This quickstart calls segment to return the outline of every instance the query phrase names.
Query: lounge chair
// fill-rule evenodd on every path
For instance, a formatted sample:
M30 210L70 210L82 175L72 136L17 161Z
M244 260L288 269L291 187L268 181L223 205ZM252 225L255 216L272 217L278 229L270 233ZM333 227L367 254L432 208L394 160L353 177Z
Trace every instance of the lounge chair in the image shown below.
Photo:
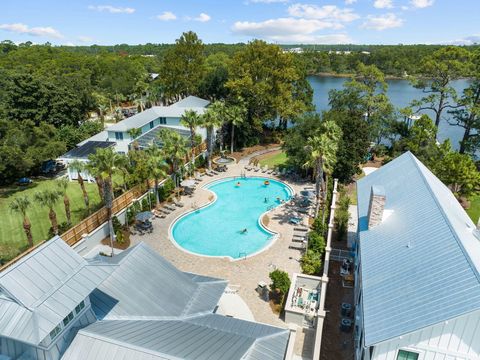
M294 227L293 230L296 231L307 232L310 230L306 227Z
M164 214L168 215L172 212L170 210L163 208L159 209L160 212Z
M292 249L304 251L306 248L306 244L304 243L300 243L292 242L289 246L290 249Z
M308 242L307 241L306 237L304 237L302 238L293 236L292 238L292 242L304 243Z
M254 169L255 172L259 172L260 170L261 169L257 166L255 166Z
M164 209L165 208L171 211L175 211L176 209L175 207L168 205L164 205Z
M156 218L164 218L167 216L159 211L160 210L153 209L152 212Z
M180 207L184 207L184 204L182 202L178 201L174 201L174 205L180 208Z
M289 219L289 222L295 225L297 225L301 223L302 221L302 219L297 217L293 217Z

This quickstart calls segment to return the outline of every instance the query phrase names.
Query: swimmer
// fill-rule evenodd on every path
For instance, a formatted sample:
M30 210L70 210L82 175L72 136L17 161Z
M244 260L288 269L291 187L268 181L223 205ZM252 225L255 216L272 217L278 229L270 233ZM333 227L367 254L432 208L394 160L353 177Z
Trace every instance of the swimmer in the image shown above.
M247 228L244 228L243 231L242 229L240 233L242 234L246 234L248 232Z
M266 203L268 202L268 198L266 196L264 199L265 204Z
M236 185L238 187L242 184L239 182L237 182Z

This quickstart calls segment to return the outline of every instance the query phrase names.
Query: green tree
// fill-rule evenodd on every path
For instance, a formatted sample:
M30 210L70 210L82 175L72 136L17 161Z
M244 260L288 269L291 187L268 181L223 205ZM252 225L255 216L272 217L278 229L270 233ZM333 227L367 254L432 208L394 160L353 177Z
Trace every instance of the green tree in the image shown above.
M72 224L71 219L70 200L68 196L67 191L69 186L69 182L68 178L63 177L65 178L62 178L57 181L57 185L59 193L63 196L64 207L67 221L67 223L69 226Z
M112 213L113 197L114 199L112 178L115 173L119 171L119 167L122 163L122 155L118 154L111 147L107 148L100 148L93 154L89 155L88 171L98 178L102 180L103 192L103 201L107 210L107 216L109 225L110 241L112 252L113 257L113 243L115 240L115 234L112 222Z
M139 149L139 145L137 139L142 133L142 129L140 128L132 128L127 131L127 132L132 140L133 140L133 146L134 150L138 150Z
M27 211L31 205L30 199L26 196L17 196L10 202L9 207L11 211L22 215L23 219L23 228L26 235L29 247L33 247L33 239L31 229L31 224L29 219L27 215Z
M225 117L227 121L231 123L231 131L230 136L231 134L230 152L233 153L234 151L235 138L234 137L235 131L235 127L239 126L245 121L246 109L243 105L230 105L225 108Z
M334 122L330 120L322 121L321 129L312 136L308 138L305 150L309 154L309 158L305 166L309 167L314 169L314 173L316 184L316 199L315 216L317 216L322 203L323 215L325 210L327 189L325 183L324 175L326 170L329 174L336 161L336 155L338 148L339 141L342 135L342 132L339 126Z
M195 157L194 150L195 152L195 141L196 129L202 124L202 119L200 115L196 111L192 110L186 110L180 119L180 124L184 126L189 128L190 134L190 143L191 157L191 161L193 161Z
M49 217L52 227L53 233L58 236L58 225L57 216L54 208L58 201L61 195L58 190L54 189L46 189L39 192L35 193L34 197L35 201L39 202L41 206L45 207L49 209Z
M159 192L159 183L160 179L165 178L167 175L168 166L163 156L163 153L157 146L153 145L146 149L148 156L148 166L150 170L150 174L153 176L155 185L154 186L155 192L156 206L158 207L160 203Z
M281 295L282 301L280 302L283 302L283 297L287 294L291 284L291 282L287 272L277 269L271 272L270 272L269 276L272 282L270 286L271 291L274 292L279 291Z
M457 152L451 151L438 160L434 168L434 171L439 178L446 184L457 197L470 195L480 187L480 174L474 162L470 156L466 154L461 154Z
M315 275L319 274L322 266L322 255L319 253L309 249L302 256L300 261L303 274L304 273L310 275Z
M202 120L201 124L206 128L207 134L206 142L207 146L207 163L208 169L211 169L211 163L213 151L214 143L214 132L215 128L221 127L224 121L225 117L225 103L222 101L214 101L206 110L202 116Z
M68 166L72 169L76 171L77 171L77 181L81 188L85 205L88 210L89 208L89 197L85 187L84 181L82 176L81 173L86 170L86 165L85 163L78 160L76 160L69 163Z
M453 116L453 120L449 123L462 127L464 131L460 146L459 152L463 154L463 153L467 152L474 155L480 145L480 137L479 133L480 127L480 50L477 50L472 59L472 70L470 74L470 78L471 80L469 86L464 90L462 95L458 102L459 108L449 111Z
M183 33L176 41L175 45L166 51L160 69L160 80L167 98L178 100L179 98L197 94L201 81L203 77L205 56L204 51L204 46L202 42L198 37L196 33L191 31Z
M164 157L169 165L170 163L172 173L173 173L175 186L178 185L180 176L180 170L188 153L187 144L187 140L175 131L168 129L163 129L158 132L158 137L162 145L161 149Z
M417 112L424 110L429 110L433 111L435 115L434 123L437 130L441 120L443 112L456 107L455 103L457 95L455 90L451 85L452 81L468 74L468 67L470 58L470 54L465 48L452 46L441 48L430 55L423 60L419 71L422 77L413 78L412 84L423 91L427 95L419 100L412 101L411 106L415 108Z

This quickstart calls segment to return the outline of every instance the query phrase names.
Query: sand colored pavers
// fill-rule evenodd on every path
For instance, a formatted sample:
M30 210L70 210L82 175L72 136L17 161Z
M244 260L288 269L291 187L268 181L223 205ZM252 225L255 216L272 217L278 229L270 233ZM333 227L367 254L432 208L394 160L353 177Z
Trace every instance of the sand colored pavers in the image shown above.
M224 258L210 258L189 254L175 246L169 238L169 229L175 218L188 211L192 210L192 206L202 206L209 203L213 197L210 191L200 188L207 183L225 177L240 176L242 172L246 172L247 176L274 177L260 172L244 171L245 161L241 161L237 164L230 165L228 171L214 177L204 176L202 182L198 185L193 197L183 196L181 201L186 205L182 208L178 208L164 219L154 219L154 232L150 234L132 236L132 243L146 242L181 270L220 278L229 280L230 284L239 288L239 294L249 306L254 316L256 321L283 327L288 327L279 317L271 311L269 304L260 298L255 289L259 281L263 281L268 284L270 280L268 274L276 268L287 271L291 276L293 272L300 272L300 266L299 261L301 254L298 250L288 249L293 233L293 225L289 224L288 220L291 215L291 208L284 206L280 206L268 213L269 219L268 229L277 232L279 236L272 246L257 255L245 259L234 261ZM305 185L286 181L297 194Z

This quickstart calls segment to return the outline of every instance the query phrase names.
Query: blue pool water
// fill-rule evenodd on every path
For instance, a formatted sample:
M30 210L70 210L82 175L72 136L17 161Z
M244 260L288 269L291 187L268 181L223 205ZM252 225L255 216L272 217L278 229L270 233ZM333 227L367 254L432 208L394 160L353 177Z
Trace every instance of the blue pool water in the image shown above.
M237 259L259 251L266 247L275 235L268 231L259 224L259 219L262 213L281 204L281 200L287 200L292 195L289 187L282 183L268 178L270 185L264 185L265 178L255 177L247 177L249 178L220 180L205 187L215 193L217 197L215 202L206 207L190 213L182 217L175 222L171 230L172 239L181 247L190 252L202 255L228 257ZM242 233L242 229L247 229L247 233ZM240 181L240 186L235 185Z

